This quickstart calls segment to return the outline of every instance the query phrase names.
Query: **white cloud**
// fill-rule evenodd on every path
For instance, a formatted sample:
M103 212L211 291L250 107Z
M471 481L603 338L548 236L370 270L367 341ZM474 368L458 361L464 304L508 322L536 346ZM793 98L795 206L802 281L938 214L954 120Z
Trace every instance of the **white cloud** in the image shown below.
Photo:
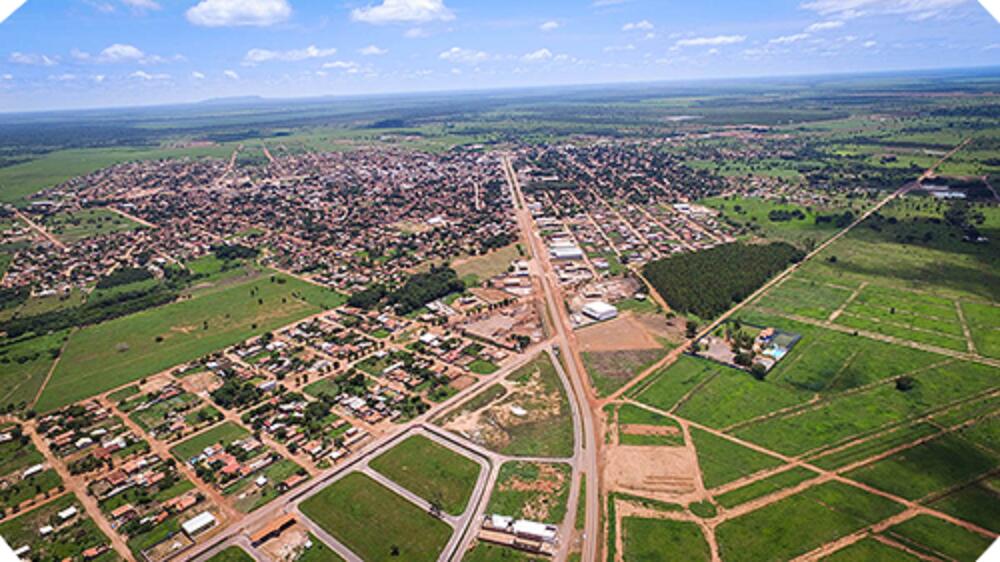
M814 11L825 16L833 16L843 19L858 17L865 15L904 15L911 19L921 20L936 16L950 9L965 3L967 0L812 0L801 4L802 8Z
M69 73L65 73L60 75L55 75L49 76L49 80L64 82L73 81L77 79L77 75Z
M419 27L415 27L407 30L404 34L405 37L411 39L428 37L429 35L425 30Z
M746 40L746 37L741 35L719 35L710 37L701 37L679 40L675 43L675 47L713 46L728 45L740 43Z
M206 75L201 72L197 71L193 71L191 75L192 78L196 80L202 80L206 78Z
M43 54L32 54L15 51L10 54L8 58L9 62L17 64L30 65L53 66L59 63L56 59Z
M358 51L360 55L367 56L379 56L387 54L389 51L386 49L381 48L373 44L363 48Z
M539 26L539 30L546 32L553 31L562 26L558 21L551 20L553 21L547 21L543 23Z
M239 80L240 78L239 74L232 70L224 70L223 75L227 78L234 80Z
M121 0L122 3L136 11L156 10L160 10L161 8L160 4L154 0Z
M303 49L296 49L284 51L278 51L255 48L248 51L245 56L243 62L244 65L254 65L259 63L276 61L285 62L295 62L310 59L331 57L336 54L337 48L331 48L321 49L311 45Z
M12 74L4 74L3 76L2 74L2 79L8 81L13 80L13 78L14 78Z
M196 25L208 27L247 26L265 27L286 21L291 15L292 9L287 0L201 0L198 4L187 10L186 15L189 22Z
M624 52L637 50L634 44L627 44L625 45L615 45L604 47L603 51L607 53L618 52Z
M381 24L403 22L415 22L448 21L453 20L455 16L451 10L445 6L444 0L384 0L378 5L370 5L364 8L357 8L351 11L352 20L375 24Z
M103 62L141 61L145 56L144 52L132 45L115 43L102 50L97 59Z
M844 25L844 22L840 20L830 20L832 21L827 21L815 23L811 25L806 28L806 32L812 33L815 32L840 28Z
M356 74L360 72L361 68L359 64L353 61L338 60L326 63L323 66L324 69L335 69L340 70L348 74Z
M140 79L144 81L162 80L166 80L170 79L170 75L165 73L155 74L151 74L141 70L131 73L129 77Z
M864 42L862 46L866 48L872 48L876 46L877 46L877 42L873 40L869 40L869 41Z
M91 77L96 83L102 83L106 80L106 76L102 74L98 74Z
M769 40L769 44L786 44L798 42L806 39L811 36L807 33L800 33L784 36L782 36Z
M538 62L551 59L553 58L553 54L548 48L543 48L526 54L521 58L526 62Z
M0 24L8 18L27 1L25 0L7 0L0 3Z
M475 50L456 47L450 49L439 54L439 59L463 63L476 63L483 62L491 58L489 54L483 51L479 51Z
M632 31L636 30L649 31L653 30L655 27L652 23L647 20L640 20L642 21L626 23L622 28L622 31Z

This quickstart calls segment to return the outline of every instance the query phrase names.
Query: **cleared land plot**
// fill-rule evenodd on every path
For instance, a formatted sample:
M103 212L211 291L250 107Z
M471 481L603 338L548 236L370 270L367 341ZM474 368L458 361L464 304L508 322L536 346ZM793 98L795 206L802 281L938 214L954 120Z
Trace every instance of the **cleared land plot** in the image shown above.
M948 434L898 453L870 465L862 467L848 473L848 477L905 498L915 500L966 482L996 467L999 456L986 453L962 438Z
M906 546L924 554L932 556L943 555L955 560L972 562L978 559L992 543L990 539L966 529L928 515L919 515L892 527L885 532L886 535Z
M619 407L617 412L618 430L618 442L623 445L684 446L684 438L680 425L672 419L649 411L630 404L626 404Z
M500 274L506 272L512 261L519 259L521 255L518 248L518 244L512 244L481 256L471 257L454 263L453 266L459 278L466 282L467 286L476 285Z
M39 411L49 411L158 372L279 327L323 310L318 304L329 291L286 276L276 275L271 278L263 277L100 324L86 327L72 335L61 361L36 406Z
M487 512L559 525L565 517L571 478L570 466L563 463L536 463L514 461L503 464L487 508Z
M390 562L401 560L430 562L436 560L452 534L452 528L363 474L355 472L335 482L301 504L302 512L347 547L368 562Z
M480 472L480 467L476 462L437 443L422 435L416 435L408 438L388 451L380 455L369 464L373 469L429 502L440 506L444 511L453 515L458 515L465 511Z
M231 546L222 551L210 558L207 562L253 562L254 559L242 549L237 546Z
M206 448L221 443L228 444L232 442L249 436L249 432L237 424L227 421L193 437L179 444L171 449L171 453L179 460L184 462L200 454Z
M45 220L45 228L63 242L69 244L97 236L139 229L141 225L114 212L106 209L85 209L79 211L54 215Z
M472 399L456 413L446 416L442 422L445 428L460 434L494 451L513 456L539 456L565 458L572 455L574 440L570 406L561 381L547 353L541 354L528 364L508 376L498 389L496 384Z
M964 302L961 306L971 334L976 350L981 354L989 357L1000 358L1000 307L993 304L974 303Z
M665 355L666 351L660 347L652 349L596 352L582 352L582 358L597 396L607 396L621 387L634 377L655 363Z
M734 434L786 454L798 454L824 447L873 431L881 427L905 421L997 386L996 370L984 365L962 362L955 362L923 371L913 377L915 384L909 391L898 390L894 384L883 384L861 392L834 397L805 412L795 412L767 419L737 430Z
M698 461L701 468L705 487L710 489L768 468L772 468L783 464L781 460L745 447L697 428L691 428L691 434L697 453Z
M646 519L634 517L624 517L622 521L622 527L624 551L624 559L629 561L662 560L668 552L671 559L690 561L707 561L711 559L709 547L699 527L695 523L660 519Z
M751 500L768 495L793 486L819 475L808 469L796 466L792 468L715 497L716 501L725 508L731 508Z
M735 561L787 560L806 553L824 544L894 515L902 510L902 506L883 498L837 482L828 482L723 523L716 530L723 560Z

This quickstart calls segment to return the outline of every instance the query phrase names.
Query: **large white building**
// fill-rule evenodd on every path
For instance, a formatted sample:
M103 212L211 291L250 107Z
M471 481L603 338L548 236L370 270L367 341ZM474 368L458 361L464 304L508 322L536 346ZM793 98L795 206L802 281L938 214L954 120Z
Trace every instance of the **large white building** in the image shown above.
M583 307L582 312L585 315L597 321L604 321L613 319L618 316L618 309L612 305L602 301L594 301L588 303Z

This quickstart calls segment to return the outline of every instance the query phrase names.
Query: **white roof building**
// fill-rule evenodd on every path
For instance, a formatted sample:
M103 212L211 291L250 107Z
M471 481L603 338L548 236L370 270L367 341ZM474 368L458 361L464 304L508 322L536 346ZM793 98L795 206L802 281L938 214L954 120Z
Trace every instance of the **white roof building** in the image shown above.
M516 536L533 538L541 541L550 543L555 542L557 535L557 529L555 526L537 522L524 520L516 520L512 526L512 530Z
M197 534L209 528L213 527L216 523L216 519L214 515L209 512L203 512L190 520L182 524L182 529L189 537Z
M595 301L586 304L582 310L583 314L597 321L605 321L618 317L618 309L612 305L602 301Z

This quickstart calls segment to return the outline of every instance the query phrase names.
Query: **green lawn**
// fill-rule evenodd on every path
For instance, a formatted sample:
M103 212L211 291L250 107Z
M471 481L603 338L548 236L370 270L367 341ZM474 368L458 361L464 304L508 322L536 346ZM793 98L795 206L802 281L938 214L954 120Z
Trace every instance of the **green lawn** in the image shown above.
M359 556L368 562L394 562L399 560L432 562L436 560L451 536L452 530L447 524L433 517L408 501L361 473L354 472L332 484L302 504L301 509L304 514Z
M711 559L709 548L700 528L694 523L661 519L645 519L634 517L625 517L622 521L624 559L630 561L661 560L669 553L669 559L689 561L707 561Z
M86 327L73 334L60 363L37 405L39 411L49 411L169 368L322 311L330 292L287 276L275 275L258 278L100 324Z
M478 463L439 444L422 435L416 435L408 438L391 449L375 458L370 464L373 469L429 502L439 505L444 511L453 515L458 515L464 512L480 472L480 467Z
M227 421L179 444L171 449L171 453L179 460L183 462L198 455L207 447L220 443L229 443L249 436L249 432L242 427L232 422Z

